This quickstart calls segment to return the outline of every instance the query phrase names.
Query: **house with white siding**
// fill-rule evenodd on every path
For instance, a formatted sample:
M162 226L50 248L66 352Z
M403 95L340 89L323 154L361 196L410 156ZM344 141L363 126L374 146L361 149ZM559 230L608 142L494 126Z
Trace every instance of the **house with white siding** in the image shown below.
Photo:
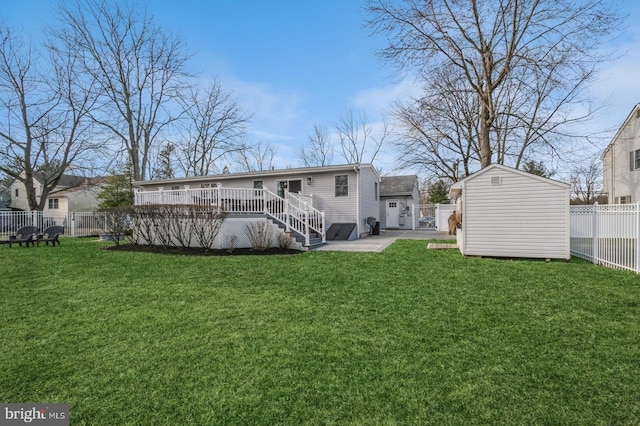
M636 104L601 156L603 164L603 188L608 198L609 203L616 204L624 204L640 202L640 104Z
M380 208L380 176L371 164L348 164L341 165L270 170L134 182L136 205L155 204L203 204L220 206L228 215L227 226L236 221L240 224L233 230L223 228L223 233L241 234L240 225L248 221L265 218L281 225L288 231L304 239L303 245L307 246L333 239L356 239L368 234L371 230L367 219L373 217L379 220Z
M570 259L570 234L569 219L570 185L501 165L493 164L451 185L449 195L456 198L458 212L461 217L461 227L457 233L457 242L462 254L472 256L537 258L550 259Z

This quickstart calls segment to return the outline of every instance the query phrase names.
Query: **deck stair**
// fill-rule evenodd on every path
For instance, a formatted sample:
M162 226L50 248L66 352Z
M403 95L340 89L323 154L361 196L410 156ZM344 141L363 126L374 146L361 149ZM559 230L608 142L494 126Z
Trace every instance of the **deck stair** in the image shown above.
M311 249L327 244L323 241L322 236L316 232L310 232L309 245L305 247L305 236L299 232L292 229L286 232L286 227L284 224L273 218L271 218L271 221L280 228L283 232L287 233L293 237L301 246Z

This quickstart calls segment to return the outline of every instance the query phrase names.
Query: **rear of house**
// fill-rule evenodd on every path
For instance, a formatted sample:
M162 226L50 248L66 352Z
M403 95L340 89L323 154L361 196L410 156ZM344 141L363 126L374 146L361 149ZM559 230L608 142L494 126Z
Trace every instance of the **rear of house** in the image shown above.
M450 195L457 198L462 222L457 238L461 252L465 255L479 256L557 259L570 259L569 222L569 185L504 166L494 164L452 185Z
M346 237L352 239L368 234L367 218L379 214L379 186L380 178L374 167L369 164L350 164L344 165L273 170L239 173L231 173L207 176L136 182L136 204L166 202L171 197L163 197L163 201L158 201L157 194L173 194L177 196L202 189L213 188L247 190L259 198L263 196L263 190L289 202L305 204L322 213L324 221L323 228L324 234L333 225L342 224L349 225ZM238 213L231 209L230 213Z

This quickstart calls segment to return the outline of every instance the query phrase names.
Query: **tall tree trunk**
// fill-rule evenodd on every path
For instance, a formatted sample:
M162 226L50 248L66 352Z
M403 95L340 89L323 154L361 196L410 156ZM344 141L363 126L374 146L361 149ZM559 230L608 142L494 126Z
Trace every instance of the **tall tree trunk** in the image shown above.
M484 168L488 166L492 163L492 155L490 137L491 126L492 122L488 104L486 100L481 101L481 109L480 132L479 137L480 159L480 167Z

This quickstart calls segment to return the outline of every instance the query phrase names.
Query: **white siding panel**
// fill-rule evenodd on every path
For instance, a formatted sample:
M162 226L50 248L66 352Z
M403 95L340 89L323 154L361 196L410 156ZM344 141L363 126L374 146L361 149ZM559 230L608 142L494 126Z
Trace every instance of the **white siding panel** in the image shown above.
M375 188L377 183L378 189L380 186L380 182L376 173L371 167L361 167L360 170L359 194L360 200L360 215L357 223L361 234L369 232L369 228L366 222L366 217L376 217L379 221L380 205L380 201L376 199Z

